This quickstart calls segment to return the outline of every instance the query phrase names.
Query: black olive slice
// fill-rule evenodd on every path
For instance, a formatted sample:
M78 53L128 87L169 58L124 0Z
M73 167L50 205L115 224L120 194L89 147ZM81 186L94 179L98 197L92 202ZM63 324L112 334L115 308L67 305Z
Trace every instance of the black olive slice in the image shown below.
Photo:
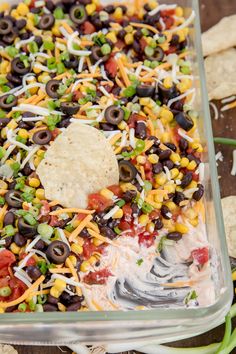
M158 46L155 48L155 52L153 57L152 55L152 59L159 62L162 62L165 55L165 54L162 48Z
M52 263L57 264L63 264L70 253L70 250L67 244L61 241L56 241L58 240L54 241L47 247L46 254L48 258Z
M123 109L115 105L112 105L107 108L106 109L104 115L107 122L113 124L113 125L117 125L122 121L124 117L124 113Z
M186 131L188 131L193 128L194 124L193 120L185 113L183 112L181 112L176 115L175 114L175 119L179 126L182 128Z
M65 114L70 116L77 113L80 107L80 105L78 103L74 102L61 102L60 107L61 111Z
M119 170L120 180L124 182L129 182L133 180L136 176L137 175L137 171L134 165L130 162L126 160L122 160L120 161L119 162Z
M27 74L31 69L30 65L29 65L26 67L24 63L23 63L19 57L13 59L11 63L11 69L12 73L17 73L15 74L23 75Z
M38 27L43 30L47 30L52 28L55 22L55 19L53 15L51 14L44 14L41 18L38 24Z
M13 31L3 36L2 39L6 44L12 44L17 36L17 33L14 33Z
M18 219L18 229L20 234L28 238L30 238L37 234L37 225L30 225L26 223L22 217Z
M16 75L11 74L13 73L8 73L6 77L7 79L8 80L14 84L14 86L18 86L22 84L22 78Z
M17 101L18 101L17 97L11 94L6 94L8 95L1 96L0 99L0 108L4 109L5 110L10 110L11 108L16 106L17 105Z
M5 199L8 205L9 206L15 208L20 208L22 206L22 202L23 202L21 199L21 192L13 190L9 190L5 195Z
M154 95L155 91L155 87L150 85L138 85L136 89L136 93L138 97L152 97Z
M84 23L87 18L87 14L84 6L82 5L75 5L71 7L69 14L70 18L75 24L79 25L83 23Z
M49 143L52 138L52 134L50 130L45 129L34 133L32 139L35 144L41 145L45 145Z
M160 97L161 100L168 100L177 96L178 94L176 87L174 85L170 88L165 88L164 85L160 84L158 84L158 93Z
M61 83L61 81L53 79L54 80L49 80L46 85L46 93L47 93L49 97L54 98L59 98L60 96L57 91L58 90Z
M13 27L13 23L8 19L3 18L1 19L0 20L0 35L5 35L11 32Z
M98 62L96 61L102 60L102 62L104 62L108 60L109 56L107 55L103 55L101 51L101 48L99 46L96 46L92 47L91 59L92 57L93 61L94 62Z
M77 58L73 55L70 55L68 60L63 60L63 62L66 68L70 69L74 69L78 68L79 62Z

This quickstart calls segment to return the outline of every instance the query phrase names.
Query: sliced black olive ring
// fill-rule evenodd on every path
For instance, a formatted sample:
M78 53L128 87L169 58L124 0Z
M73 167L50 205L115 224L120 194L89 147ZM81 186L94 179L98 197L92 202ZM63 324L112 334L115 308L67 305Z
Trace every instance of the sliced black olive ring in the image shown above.
M0 98L0 108L4 109L5 110L9 110L13 107L17 105L17 101L18 101L17 97L13 95L8 94L6 95L5 95L1 97ZM11 96L12 98L10 102L8 102L8 100Z
M136 89L136 93L138 97L152 97L154 95L155 91L155 86L147 85L138 85Z
M49 97L54 98L59 98L60 96L57 91L58 90L61 83L61 81L57 80L53 79L55 80L49 80L46 85L46 92Z
M24 63L23 63L19 57L13 59L11 63L11 69L12 73L17 73L15 74L23 75L27 74L31 69L30 65L29 65L26 67Z
M56 264L63 264L68 256L69 256L70 252L69 248L67 244L61 241L56 241L58 240L54 241L47 247L46 254L47 258L53 263Z
M3 36L2 39L6 44L12 44L17 36L17 33L15 33L12 31L6 35Z
M72 7L71 8L69 14L70 18L75 24L79 25L83 23L84 23L87 18L87 14L84 6L82 5L76 5Z
M77 56L71 55L70 55L68 60L65 60L63 61L66 68L70 69L74 69L78 68L79 62L77 58L75 57Z
M171 88L165 88L164 85L163 85L159 83L158 86L158 94L160 95L160 99L162 100L164 99L168 100L177 96L178 95L177 90L174 84Z
M51 14L44 14L41 18L39 22L38 27L43 30L47 30L52 28L55 22L55 19L53 15Z
M188 131L193 128L194 124L193 120L187 114L183 112L181 112L176 115L175 114L175 119L179 126L186 131Z
M60 104L60 108L63 113L70 116L76 114L78 111L80 107L80 105L78 103L74 102L63 102Z
M124 113L123 109L115 105L112 105L107 108L106 109L104 115L107 122L112 124L114 125L118 125L124 118Z
M162 48L158 46L155 48L155 52L153 56L152 55L152 59L158 61L158 62L162 62L165 55L165 54Z
M119 162L119 172L120 180L124 182L129 182L133 180L136 176L137 175L137 171L134 165L130 162L126 160L122 160L120 161Z
M9 206L15 208L20 208L22 206L22 202L23 202L21 199L21 192L13 190L9 190L5 195L5 199L8 205Z
M11 32L13 27L13 26L12 22L8 19L6 19L2 18L1 20L0 18L0 33L1 35L5 35Z
M41 145L45 145L49 143L52 138L52 133L48 129L44 129L34 133L32 139L35 144Z
M37 225L30 225L26 223L22 217L18 219L18 229L20 234L28 238L30 238L36 235L37 231Z
M108 60L109 56L107 55L103 55L101 51L101 48L98 46L94 46L92 49L92 51L91 56L94 62L96 62L100 60L102 60L102 62L104 62Z

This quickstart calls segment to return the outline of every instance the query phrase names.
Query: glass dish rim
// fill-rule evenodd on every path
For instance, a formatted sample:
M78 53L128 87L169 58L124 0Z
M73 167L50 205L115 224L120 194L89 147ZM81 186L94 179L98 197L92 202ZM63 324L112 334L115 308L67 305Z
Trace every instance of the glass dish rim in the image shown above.
M224 307L229 309L233 293L233 287L231 279L231 274L229 261L227 261L228 256L222 212L220 201L220 194L217 170L215 160L215 153L207 92L204 68L204 63L202 54L199 4L199 0L191 0L192 4L192 8L195 12L195 16L193 24L196 32L195 40L196 62L198 66L200 77L200 86L205 132L207 140L208 154L207 152L211 174L211 186L214 191L213 196L213 200L216 217L216 223L220 240L221 251L223 255L223 269L225 277L226 288L215 303L209 306L200 308L169 308L140 310L120 311L96 311L66 312L20 313L15 314L11 313L0 313L0 323L8 324L17 323L30 323L35 324L40 322L53 323L60 322L60 324L69 322L71 323L93 321L135 321L144 320L148 322L158 320L172 320L176 319L183 320L187 320L191 318L204 318L215 313Z

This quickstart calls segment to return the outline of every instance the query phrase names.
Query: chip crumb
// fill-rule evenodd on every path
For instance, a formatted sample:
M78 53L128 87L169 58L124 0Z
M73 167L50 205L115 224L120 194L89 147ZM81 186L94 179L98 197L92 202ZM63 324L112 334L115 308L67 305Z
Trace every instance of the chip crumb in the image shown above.
M223 215L224 219L225 230L227 243L229 255L232 257L236 258L236 216L235 218L236 212L236 196L229 196L221 199Z
M11 346L12 345L0 344L0 353L3 354L18 354L18 351Z

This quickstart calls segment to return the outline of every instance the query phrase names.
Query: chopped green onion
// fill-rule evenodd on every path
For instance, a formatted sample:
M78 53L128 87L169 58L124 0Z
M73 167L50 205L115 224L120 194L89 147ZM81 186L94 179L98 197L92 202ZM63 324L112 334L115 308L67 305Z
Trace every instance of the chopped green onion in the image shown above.
M55 44L51 41L44 41L43 46L44 49L47 50L54 50L55 46Z
M71 224L67 224L69 225L66 225L65 230L69 231L67 232L72 232L74 229L72 225Z
M152 212L154 208L149 204L147 202L143 202L142 207L142 209L143 213L148 214Z
M4 232L5 233L7 237L13 236L15 234L15 230L13 226L11 225L7 225L6 227L5 225Z
M155 49L157 45L156 41L153 39L152 39L149 44L150 47Z
M20 164L17 162L15 162L10 165L10 166L13 171L13 174L15 178L17 176L20 169Z
M6 116L6 112L0 109L0 119L3 118L7 117Z
M44 275L47 273L48 269L48 267L45 261L39 261L37 264L37 265L39 268L41 273Z
M33 311L35 310L36 305L33 300L32 298L28 303L30 310Z
M59 87L57 91L57 92L60 96L64 95L67 89L67 86L61 83L59 86Z
M0 197L0 205L4 205L5 203L5 198L1 196Z
M9 56L13 58L19 53L19 50L13 46L9 46L5 48L6 51Z
M149 33L148 29L144 28L142 28L141 31L144 36L148 36L149 34Z
M224 138L220 137L216 137L213 139L215 143L229 145L236 146L236 139Z
M0 159L1 159L5 156L6 150L2 147L0 147Z
M101 33L101 34L94 36L93 37L93 42L99 46L101 47L102 45L106 43L106 39L105 35Z
M141 258L137 260L136 263L139 267L143 262L143 259Z
M56 69L57 65L56 60L53 56L52 58L47 59L47 65L48 69L52 70L55 69Z
M33 226L37 224L37 221L36 220L31 213L26 213L23 217L26 222L30 225Z
M1 287L0 290L0 296L5 297L7 297L11 295L12 291L10 287L8 286L4 286L6 287Z
M38 304L42 304L46 303L47 299L47 295L43 295L45 294L41 295L43 296L39 295L37 297L37 302Z
M153 56L154 54L154 49L152 47L148 46L146 46L144 50L145 54L149 57Z
M27 307L26 303L22 303L18 305L18 310L21 312L25 312L27 308Z
M17 136L16 139L16 141L21 142L19 143L25 144L27 141L28 140L19 136Z
M34 195L31 193L25 192L21 194L21 198L25 201L27 202L31 202L34 198Z
M159 62L155 60L153 61L152 61L150 66L153 70L154 69L159 65Z
M2 85L4 86L1 86L2 92L6 93L6 92L10 91L10 87L6 85Z
M1 76L0 79L0 85L3 85L9 81L5 78L7 77Z
M37 53L39 49L38 50L38 46L36 42L34 41L33 41L29 43L29 51L32 53Z
M181 67L180 71L184 74L188 75L189 73L190 75L190 68L188 66L184 66L182 67Z
M144 141L140 139L138 139L136 143L135 150L138 154L139 153L143 151L145 147L145 141Z
M147 60L144 60L144 66L149 67L151 66L151 61Z
M9 104L13 102L15 98L15 96L11 94L7 97L6 102L8 104Z
M146 180L144 182L144 188L147 192L148 191L152 190L152 183L150 181Z
M28 56L21 54L20 57L20 59L23 63L25 67L25 68L29 67L29 63L28 60L29 60Z
M16 111L12 113L12 117L15 119L16 119L20 117L22 113L18 111Z
M131 113L130 110L123 106L124 107L121 107L124 112L124 119L126 122L129 118Z
M56 125L57 124L61 121L61 117L58 115L51 115L47 117L47 122L46 122L48 126L49 130L54 130Z
M69 60L70 59L70 55L69 52L64 52L60 54L60 58L62 61Z
M36 304L35 307L35 312L44 312L42 304Z
M37 230L40 235L44 238L49 239L52 235L54 231L53 227L47 224L39 224Z
M60 7L56 7L56 8L53 13L53 14L55 18L56 19L61 20L59 19L64 19L64 13L62 8Z
M107 43L106 43L102 45L101 50L102 54L105 55L112 53L111 52L111 48L109 44Z
M117 226L115 227L114 228L115 233L119 235L120 234L123 232L118 228L120 227Z
M163 44L166 40L166 39L165 35L160 35L157 41L158 41L159 44Z
M48 106L49 111L50 110L55 110L58 106L59 108L58 103L58 101L56 101L50 100L50 102L49 100L47 104Z
M124 89L122 93L123 93L123 96L128 98L134 96L136 92L136 86L132 85Z
M125 200L121 199L120 200L116 202L116 205L120 207L120 208L124 206L125 204Z
M66 70L66 69L63 63L61 62L60 61L57 65L57 73L60 74L64 73Z

